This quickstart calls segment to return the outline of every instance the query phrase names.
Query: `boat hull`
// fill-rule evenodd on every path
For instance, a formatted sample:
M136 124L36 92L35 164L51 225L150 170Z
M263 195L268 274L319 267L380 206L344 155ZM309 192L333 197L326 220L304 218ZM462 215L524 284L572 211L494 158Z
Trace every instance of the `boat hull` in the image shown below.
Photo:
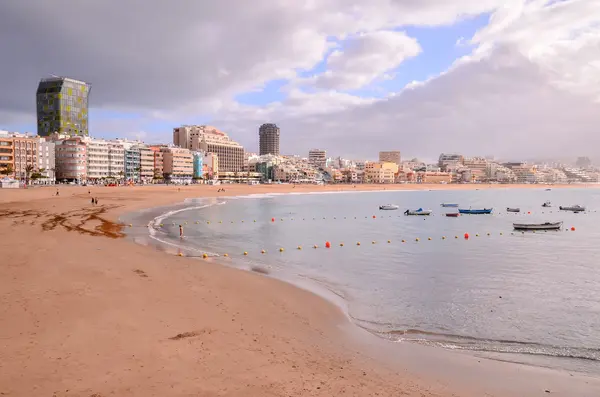
M509 212L519 213L520 212L520 208L507 208L506 211Z
M461 214L457 213L446 213L445 216L448 217L457 217Z
M541 224L523 224L513 223L514 230L524 231L547 230L559 230L562 228L563 222L548 222Z
M566 211L577 212L581 212L585 211L585 208L583 207L567 207L559 206L559 210Z
M444 203L440 205L443 207L448 207L446 208L450 207L455 208L459 206L459 204L454 204Z
M379 210L397 210L400 208L397 206L381 206L380 205Z
M428 216L432 214L432 211L428 210L429 211L407 211L404 213L405 215L416 216Z
M462 214L491 214L493 209L481 209L477 210L465 209L459 209L459 213Z

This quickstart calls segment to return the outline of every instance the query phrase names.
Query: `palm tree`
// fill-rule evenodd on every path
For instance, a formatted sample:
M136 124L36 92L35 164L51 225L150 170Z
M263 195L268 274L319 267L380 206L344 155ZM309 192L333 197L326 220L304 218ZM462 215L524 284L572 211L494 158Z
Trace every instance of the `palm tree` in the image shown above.
M13 167L11 164L7 164L5 168L0 169L0 173L6 175L7 177L13 173Z
M30 176L34 169L34 166L32 165L26 165L25 170L25 185L28 185Z

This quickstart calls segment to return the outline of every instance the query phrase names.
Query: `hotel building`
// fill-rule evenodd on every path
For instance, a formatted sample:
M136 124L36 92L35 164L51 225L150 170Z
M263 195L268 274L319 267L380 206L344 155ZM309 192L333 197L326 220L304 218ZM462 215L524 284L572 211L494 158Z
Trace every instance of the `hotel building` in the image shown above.
M153 153L153 159L154 179L164 179L164 167L163 152L161 151L162 145L153 145L148 147Z
M401 164L401 152L399 151L380 151L379 154L379 162L390 162L399 165Z
M55 132L77 136L88 136L88 98L91 86L85 82L63 77L53 77L42 79L39 83L36 94L37 116L37 130L39 136L48 136Z
M262 124L259 128L259 155L265 155L269 154L278 155L280 154L280 130L276 124L268 123L266 124Z
M203 125L188 125L173 129L173 145L195 151L200 151L214 153L219 157L219 172L238 172L243 170L244 164L244 148L238 143L234 141L225 133L216 129L215 127Z

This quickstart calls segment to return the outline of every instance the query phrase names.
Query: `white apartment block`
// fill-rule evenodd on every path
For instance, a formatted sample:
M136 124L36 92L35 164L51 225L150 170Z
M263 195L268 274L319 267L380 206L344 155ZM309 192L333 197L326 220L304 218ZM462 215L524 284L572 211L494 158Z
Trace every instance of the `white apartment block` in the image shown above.
M327 159L325 150L315 149L313 149L309 151L309 153L308 160L310 164L320 168L324 168L326 165Z
M46 138L40 137L38 147L38 169L43 177L39 183L46 184L54 184L56 180L55 173L55 143L48 140Z
M120 179L124 179L125 169L125 150L123 146L120 142L110 141L108 143L108 173L110 178Z
M91 180L97 180L109 177L109 143L104 140L90 138L86 138L85 141L87 148L87 178Z

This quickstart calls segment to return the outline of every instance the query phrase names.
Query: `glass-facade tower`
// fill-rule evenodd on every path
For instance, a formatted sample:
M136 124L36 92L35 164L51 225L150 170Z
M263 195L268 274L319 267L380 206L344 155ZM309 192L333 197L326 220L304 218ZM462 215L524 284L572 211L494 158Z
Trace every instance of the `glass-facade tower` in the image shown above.
M37 107L37 128L39 136L47 136L55 132L77 136L89 136L88 121L88 98L91 86L84 82L62 77L52 77L43 79L39 83L36 95Z

